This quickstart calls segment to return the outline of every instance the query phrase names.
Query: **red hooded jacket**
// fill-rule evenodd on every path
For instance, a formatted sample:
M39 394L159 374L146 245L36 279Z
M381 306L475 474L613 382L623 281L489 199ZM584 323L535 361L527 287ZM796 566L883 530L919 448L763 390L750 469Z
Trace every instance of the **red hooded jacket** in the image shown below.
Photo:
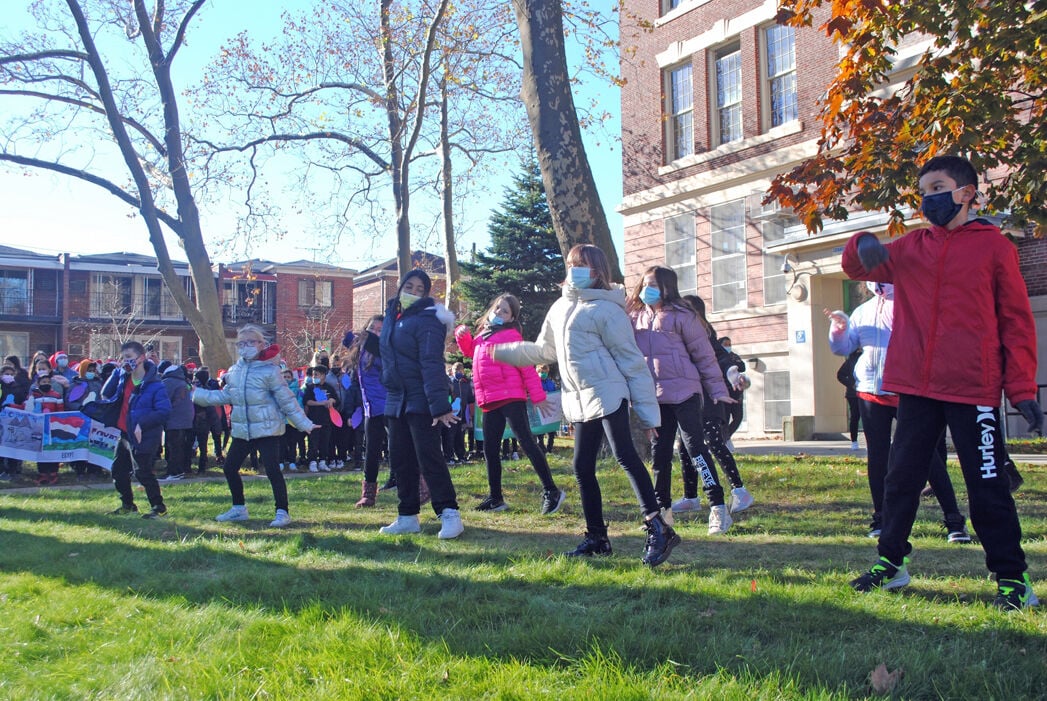
M997 407L1003 390L1012 404L1036 397L1037 348L1035 327L1025 283L1020 273L1017 250L998 228L977 218L951 231L939 226L915 230L886 244L890 260L868 273L857 256L857 239L868 232L860 232L850 239L842 255L843 271L853 279L889 282L895 285L894 324L886 358L883 386L884 390L963 404Z

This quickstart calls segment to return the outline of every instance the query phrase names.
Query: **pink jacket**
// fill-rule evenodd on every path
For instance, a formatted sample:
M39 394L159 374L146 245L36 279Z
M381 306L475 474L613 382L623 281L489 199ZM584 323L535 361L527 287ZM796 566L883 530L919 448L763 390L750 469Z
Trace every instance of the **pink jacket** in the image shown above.
M522 335L516 328L510 328L474 337L465 326L460 326L455 335L460 349L464 355L473 357L473 381L477 403L482 409L494 403L510 401L525 400L529 395L532 402L540 403L546 400L546 394L541 385L541 381L534 367L529 366L518 368L495 360L490 356L493 345L523 341Z

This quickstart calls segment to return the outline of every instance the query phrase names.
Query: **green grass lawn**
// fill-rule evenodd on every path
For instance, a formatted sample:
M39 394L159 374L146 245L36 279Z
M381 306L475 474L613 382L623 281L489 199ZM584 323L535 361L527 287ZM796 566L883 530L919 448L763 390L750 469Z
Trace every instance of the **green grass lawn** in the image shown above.
M108 490L53 490L30 494L0 493L0 699L349 699L375 698L526 699L812 699L877 698L1032 699L1047 696L1047 620L1042 609L1006 614L988 606L996 590L988 577L979 545L947 545L936 502L924 502L915 528L911 586L896 592L856 595L846 583L875 559L874 543L866 538L868 496L862 459L745 458L740 465L757 505L739 517L727 537L706 536L707 510L677 522L684 544L655 572L642 566L638 508L622 471L609 462L602 465L601 480L614 557L578 562L557 555L577 545L584 524L564 448L551 462L569 501L555 517L539 516L540 485L526 461L506 463L505 493L512 510L489 515L471 511L487 489L482 463L452 469L467 531L456 541L438 541L436 516L424 506L421 536L382 537L376 529L395 518L395 497L382 492L377 509L355 510L360 474L336 474L290 480L292 526L284 532L267 527L274 513L267 481L246 483L251 522L220 525L212 518L229 506L225 483L192 481L164 487L171 516L161 521L103 515L119 502ZM1027 482L1017 497L1031 573L1042 597L1047 594L1047 468L1020 465ZM892 693L870 681L879 665L898 676Z

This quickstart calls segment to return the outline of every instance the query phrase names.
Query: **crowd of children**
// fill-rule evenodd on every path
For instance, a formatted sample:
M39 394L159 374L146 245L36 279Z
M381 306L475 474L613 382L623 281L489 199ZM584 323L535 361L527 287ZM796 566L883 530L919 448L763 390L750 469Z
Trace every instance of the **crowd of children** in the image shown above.
M122 431L112 475L122 504L113 514L137 512L129 482L132 472L145 487L153 519L168 512L152 470L164 432L169 482L190 472L190 454L196 444L199 472L206 470L208 438L223 467L233 504L217 521L240 521L249 518L239 471L246 459L259 460L272 486L278 528L291 523L284 472L303 465L315 473L351 466L364 470L359 508L375 506L382 455L390 462L389 488L397 489L398 517L379 531L387 535L419 533L421 508L428 502L441 523L439 539L457 538L465 531L449 466L483 452L489 489L476 511L497 512L510 508L502 488L503 432L511 428L514 454L523 451L542 486L541 514L554 515L566 502L546 459L554 439L533 436L527 401L541 409L556 386L549 377L551 363L559 367L563 416L573 432L573 470L586 527L585 538L568 557L606 556L612 553L596 467L604 439L633 486L646 538L641 560L652 568L666 561L681 540L673 527L673 514L697 509L699 479L709 504L708 534L724 534L755 498L744 486L729 444L747 382L744 363L716 338L700 298L680 295L674 270L658 265L646 270L630 294L612 280L606 253L592 245L577 245L568 253L561 297L551 306L536 340L521 337L521 303L510 293L497 296L473 328L458 326L452 334L474 374L470 380L464 363L444 364L455 317L431 296L431 280L421 269L406 272L384 315L373 317L359 334L347 333L343 361L318 350L301 383L262 329L249 324L237 333L237 362L215 381L206 370L157 361L138 342L125 343L115 362L83 361L73 368L65 353L34 357L27 371L11 356L0 373L0 403L39 412L79 410ZM1035 333L1014 250L995 227L967 215L976 194L976 174L965 159L938 156L923 167L919 181L924 215L932 224L885 245L866 231L855 235L842 253L845 273L869 282L875 298L849 315L827 311L833 352L856 359L848 368L868 446L869 479L880 560L850 584L860 592L908 584L909 537L920 494L928 478L942 505L950 542L970 542L942 457L945 427L951 431L970 498L971 519L999 585L995 605L1014 610L1036 603L1020 542L1021 532L997 422L1001 390L1038 431L1044 418L1035 398ZM684 470L684 498L671 500L671 467L678 431ZM653 446L653 479L635 447L631 417ZM58 464L40 463L38 483L55 484ZM729 498L717 476L718 461L731 487ZM4 475L18 472L17 460L3 459Z

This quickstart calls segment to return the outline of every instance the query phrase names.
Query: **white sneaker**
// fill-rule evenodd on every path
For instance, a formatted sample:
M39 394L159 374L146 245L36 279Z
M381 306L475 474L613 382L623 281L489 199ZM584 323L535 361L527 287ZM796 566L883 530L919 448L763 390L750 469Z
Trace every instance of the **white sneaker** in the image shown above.
M248 520L248 511L246 505L233 505L228 511L221 514L216 517L215 520L220 522L239 521L244 521Z
M733 523L733 520L729 514L726 505L719 505L710 507L708 534L711 535L725 534Z
M291 524L291 520L287 511L282 509L277 509L275 519L270 523L270 527L282 528Z
M314 473L318 472L317 462L315 461L311 461L308 466L309 472Z
M674 520L673 513L671 508L663 508L659 510L665 523L669 526L674 526Z
M441 513L439 517L442 523L442 527L438 534L438 539L452 539L458 537L465 530L458 510L450 508L445 508Z
M318 467L320 472L330 472L331 470L326 461L319 461Z
M754 499L750 492L744 487L733 488L731 492L732 495L730 507L730 513L737 513L746 510L754 503Z
M279 467L278 465L280 471L283 472L285 471L286 467L284 463L279 463Z
M392 523L379 529L379 533L385 535L395 535L419 533L421 530L418 515L413 515L409 516L399 515L396 520Z
M340 460L336 460L333 465L334 469L343 469L344 467L344 462Z
M672 504L671 511L674 513L682 513L699 510L701 505L700 497L690 498L685 497L678 500Z
M513 452L511 458L511 459L515 461L520 459L519 453L517 452Z
M856 451L860 450L859 442L855 441L854 440L851 444L851 449L852 451Z
M735 452L735 447L731 439L729 439L725 441L725 445L732 453Z

